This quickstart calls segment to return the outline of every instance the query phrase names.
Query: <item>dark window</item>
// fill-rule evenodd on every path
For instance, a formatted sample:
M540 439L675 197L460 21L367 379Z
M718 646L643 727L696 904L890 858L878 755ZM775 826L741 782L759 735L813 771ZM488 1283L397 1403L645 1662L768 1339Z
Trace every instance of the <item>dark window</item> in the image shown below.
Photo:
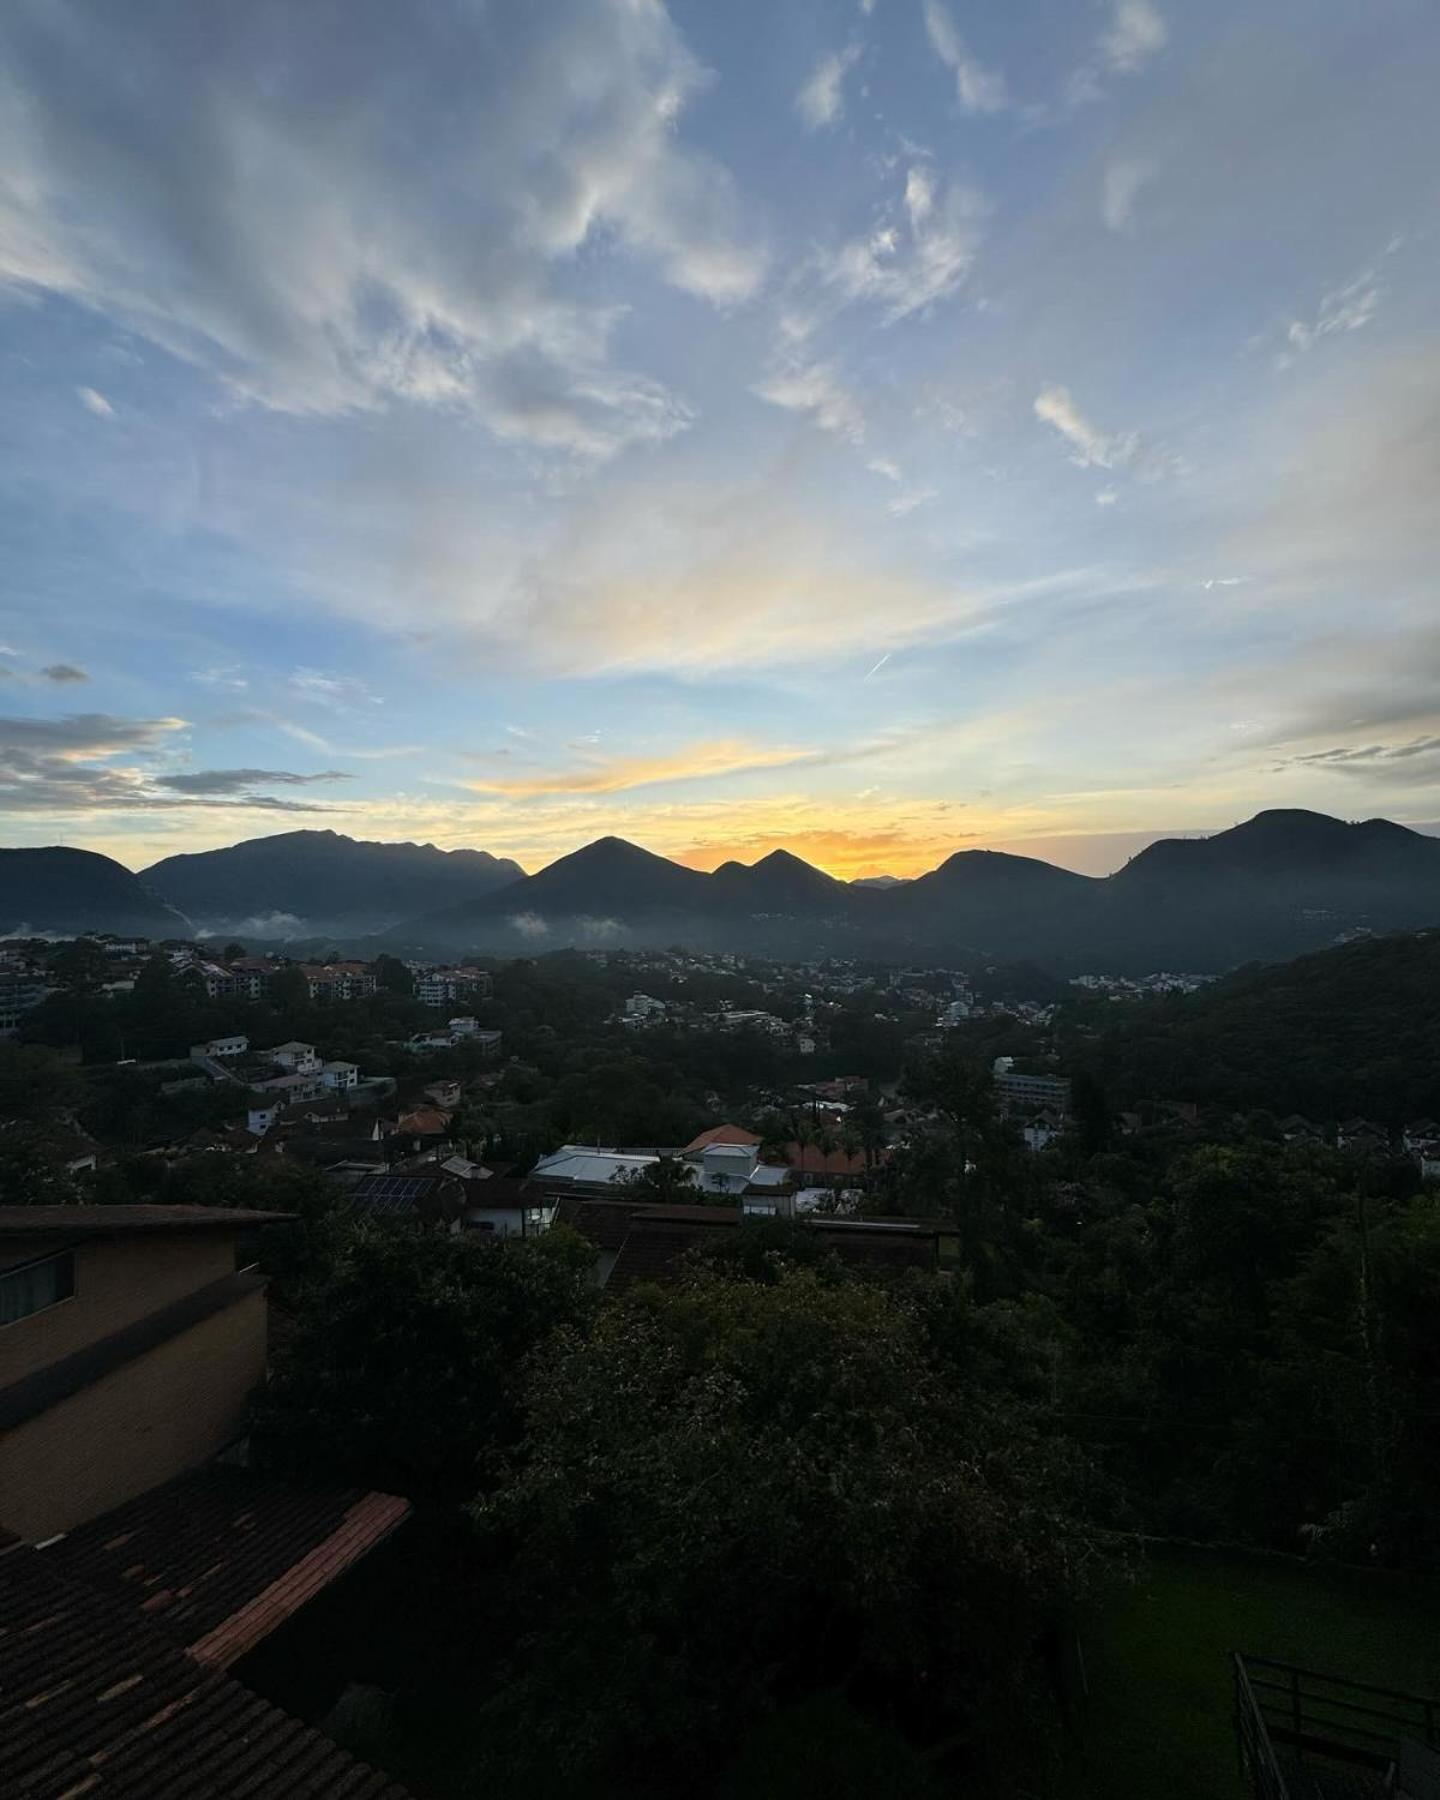
M0 1271L0 1327L16 1322L74 1296L74 1252L68 1251Z

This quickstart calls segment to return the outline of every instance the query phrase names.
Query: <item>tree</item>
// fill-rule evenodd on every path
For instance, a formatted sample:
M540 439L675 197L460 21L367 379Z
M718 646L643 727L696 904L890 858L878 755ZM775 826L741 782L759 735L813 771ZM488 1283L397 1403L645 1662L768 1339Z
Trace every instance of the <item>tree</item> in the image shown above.
M631 1171L617 1170L611 1185L623 1191L623 1198L641 1200L649 1204L679 1204L692 1203L715 1197L697 1189L695 1167L677 1157L661 1156L658 1160Z
M535 1240L457 1239L335 1216L319 1273L294 1295L293 1328L254 1409L256 1453L265 1464L299 1475L354 1482L432 1499L474 1492L478 1459L513 1441L519 1429L518 1394L524 1359L560 1325L581 1326L594 1304L591 1249L571 1233L556 1229Z
M413 996L414 982L412 973L402 960L383 952L375 959L374 970L377 987L380 991L407 998Z
M927 1363L922 1330L901 1299L874 1287L791 1268L770 1284L700 1274L678 1289L640 1291L603 1311L590 1341L564 1331L528 1372L526 1433L510 1478L474 1508L486 1543L506 1546L509 1609L527 1628L524 1655L486 1713L485 1727L512 1748L511 1791L525 1791L537 1763L553 1755L568 1791L596 1791L627 1767L646 1769L646 1792L685 1792L702 1785L745 1727L784 1699L833 1690L897 1723L937 1755L945 1744L973 1774L998 1744L1013 1755L1016 1721L1034 1703L1035 1643L1068 1603L1084 1538L1071 1522L1065 1481L1022 1419L979 1393L964 1398Z
M232 941L226 945L221 960L228 964L247 956L246 946L238 941Z

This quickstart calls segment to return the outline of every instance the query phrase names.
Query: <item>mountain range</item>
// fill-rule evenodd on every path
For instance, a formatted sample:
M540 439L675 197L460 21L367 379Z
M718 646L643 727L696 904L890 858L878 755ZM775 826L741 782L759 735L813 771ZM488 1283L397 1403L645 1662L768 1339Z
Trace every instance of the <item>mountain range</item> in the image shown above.
M836 954L887 960L1029 960L1057 972L1221 971L1245 962L1284 960L1363 929L1378 932L1440 924L1440 840L1381 819L1352 824L1313 812L1274 809L1208 838L1158 840L1109 877L1088 877L1033 859L985 850L960 850L927 875L886 885L839 881L782 850L749 865L731 861L706 875L614 837L600 839L532 874L483 852L358 842L331 832L295 832L161 861L137 877L101 856L61 849L0 852L0 931L106 929L164 935L230 933L248 942L325 938L358 954L513 955L571 946L651 947L669 945L785 956Z
M353 839L330 831L302 830L246 841L226 849L169 857L144 870L142 879L192 921L198 931L271 940L363 934L382 930L416 915L479 899L525 875L519 864L476 850L445 851L429 844L371 842Z
M109 857L80 849L57 846L31 849L0 849L0 935L74 936L96 931L157 938L192 935L189 921L161 898L139 877Z

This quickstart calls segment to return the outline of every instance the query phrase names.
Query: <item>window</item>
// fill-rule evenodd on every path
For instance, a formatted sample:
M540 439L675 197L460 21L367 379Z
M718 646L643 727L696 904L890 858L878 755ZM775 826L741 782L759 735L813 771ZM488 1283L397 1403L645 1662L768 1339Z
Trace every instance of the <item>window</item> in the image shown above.
M0 1327L16 1322L74 1296L74 1252L65 1252L0 1271Z

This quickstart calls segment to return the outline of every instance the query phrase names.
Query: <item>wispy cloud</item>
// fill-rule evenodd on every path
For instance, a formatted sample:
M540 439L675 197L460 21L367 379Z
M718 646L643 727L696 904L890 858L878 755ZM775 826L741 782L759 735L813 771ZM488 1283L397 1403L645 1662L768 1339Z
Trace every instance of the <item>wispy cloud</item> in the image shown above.
M158 776L154 778L154 786L173 792L193 796L232 795L267 786L301 786L354 779L346 771L326 770L308 774L251 768L213 769Z
M984 66L970 52L943 0L923 0L923 14L927 35L935 54L954 76L957 98L965 111L977 114L997 113L1009 103L1006 84L1001 74Z
M861 443L865 434L865 421L860 403L845 385L837 369L831 364L792 358L786 360L754 388L759 397L780 408L807 415L821 428L851 443Z
M815 762L815 752L795 748L762 746L736 740L697 743L676 752L650 757L629 757L585 764L567 769L516 776L475 778L464 784L478 792L514 796L536 796L556 794L611 794L669 783L694 781Z
M1142 481L1153 481L1185 471L1184 460L1160 447L1146 444L1137 431L1107 433L1095 425L1080 409L1067 388L1058 386L1043 390L1034 401L1035 416L1052 427L1071 445L1071 461L1081 468L1098 468L1110 471L1128 469ZM1113 503L1102 499L1100 505Z
M901 203L888 207L872 232L851 240L822 260L824 279L848 300L879 303L892 325L953 295L963 283L978 253L988 206L977 189L961 181L942 182L929 162L915 162L908 169Z
M797 93L795 103L798 113L809 129L814 130L837 123L844 115L844 77L859 59L859 45L852 45L843 50L822 54L810 75Z
M114 416L114 408L107 398L92 387L81 386L76 389L77 396L85 408L98 417L109 418Z
M656 381L616 366L610 343L621 309L578 291L566 275L581 251L602 241L648 266L672 287L725 307L755 293L767 260L725 168L683 140L685 107L710 80L664 7L621 0L550 0L547 6L411 15L370 3L347 15L345 79L337 80L329 9L241 9L218 46L191 8L172 0L138 10L79 0L63 14L0 14L0 61L24 103L7 107L5 229L0 238L0 284L68 297L204 368L244 400L300 416L378 410L394 404L467 413L504 440L596 460L684 428L687 410ZM113 409L95 389L79 389L81 401L103 417ZM199 80L208 98L202 109L174 105Z
M1136 73L1167 44L1169 33L1164 18L1150 0L1113 0L1110 22L1098 42L1104 64L1115 73Z
M90 677L85 669L73 664L61 662L44 666L39 673L46 679L56 684L65 684L82 683L89 681Z
M1113 232L1123 232L1131 225L1137 200L1142 190L1154 180L1158 172L1156 165L1150 160L1126 158L1114 161L1107 165L1102 180L1101 210L1105 225Z

